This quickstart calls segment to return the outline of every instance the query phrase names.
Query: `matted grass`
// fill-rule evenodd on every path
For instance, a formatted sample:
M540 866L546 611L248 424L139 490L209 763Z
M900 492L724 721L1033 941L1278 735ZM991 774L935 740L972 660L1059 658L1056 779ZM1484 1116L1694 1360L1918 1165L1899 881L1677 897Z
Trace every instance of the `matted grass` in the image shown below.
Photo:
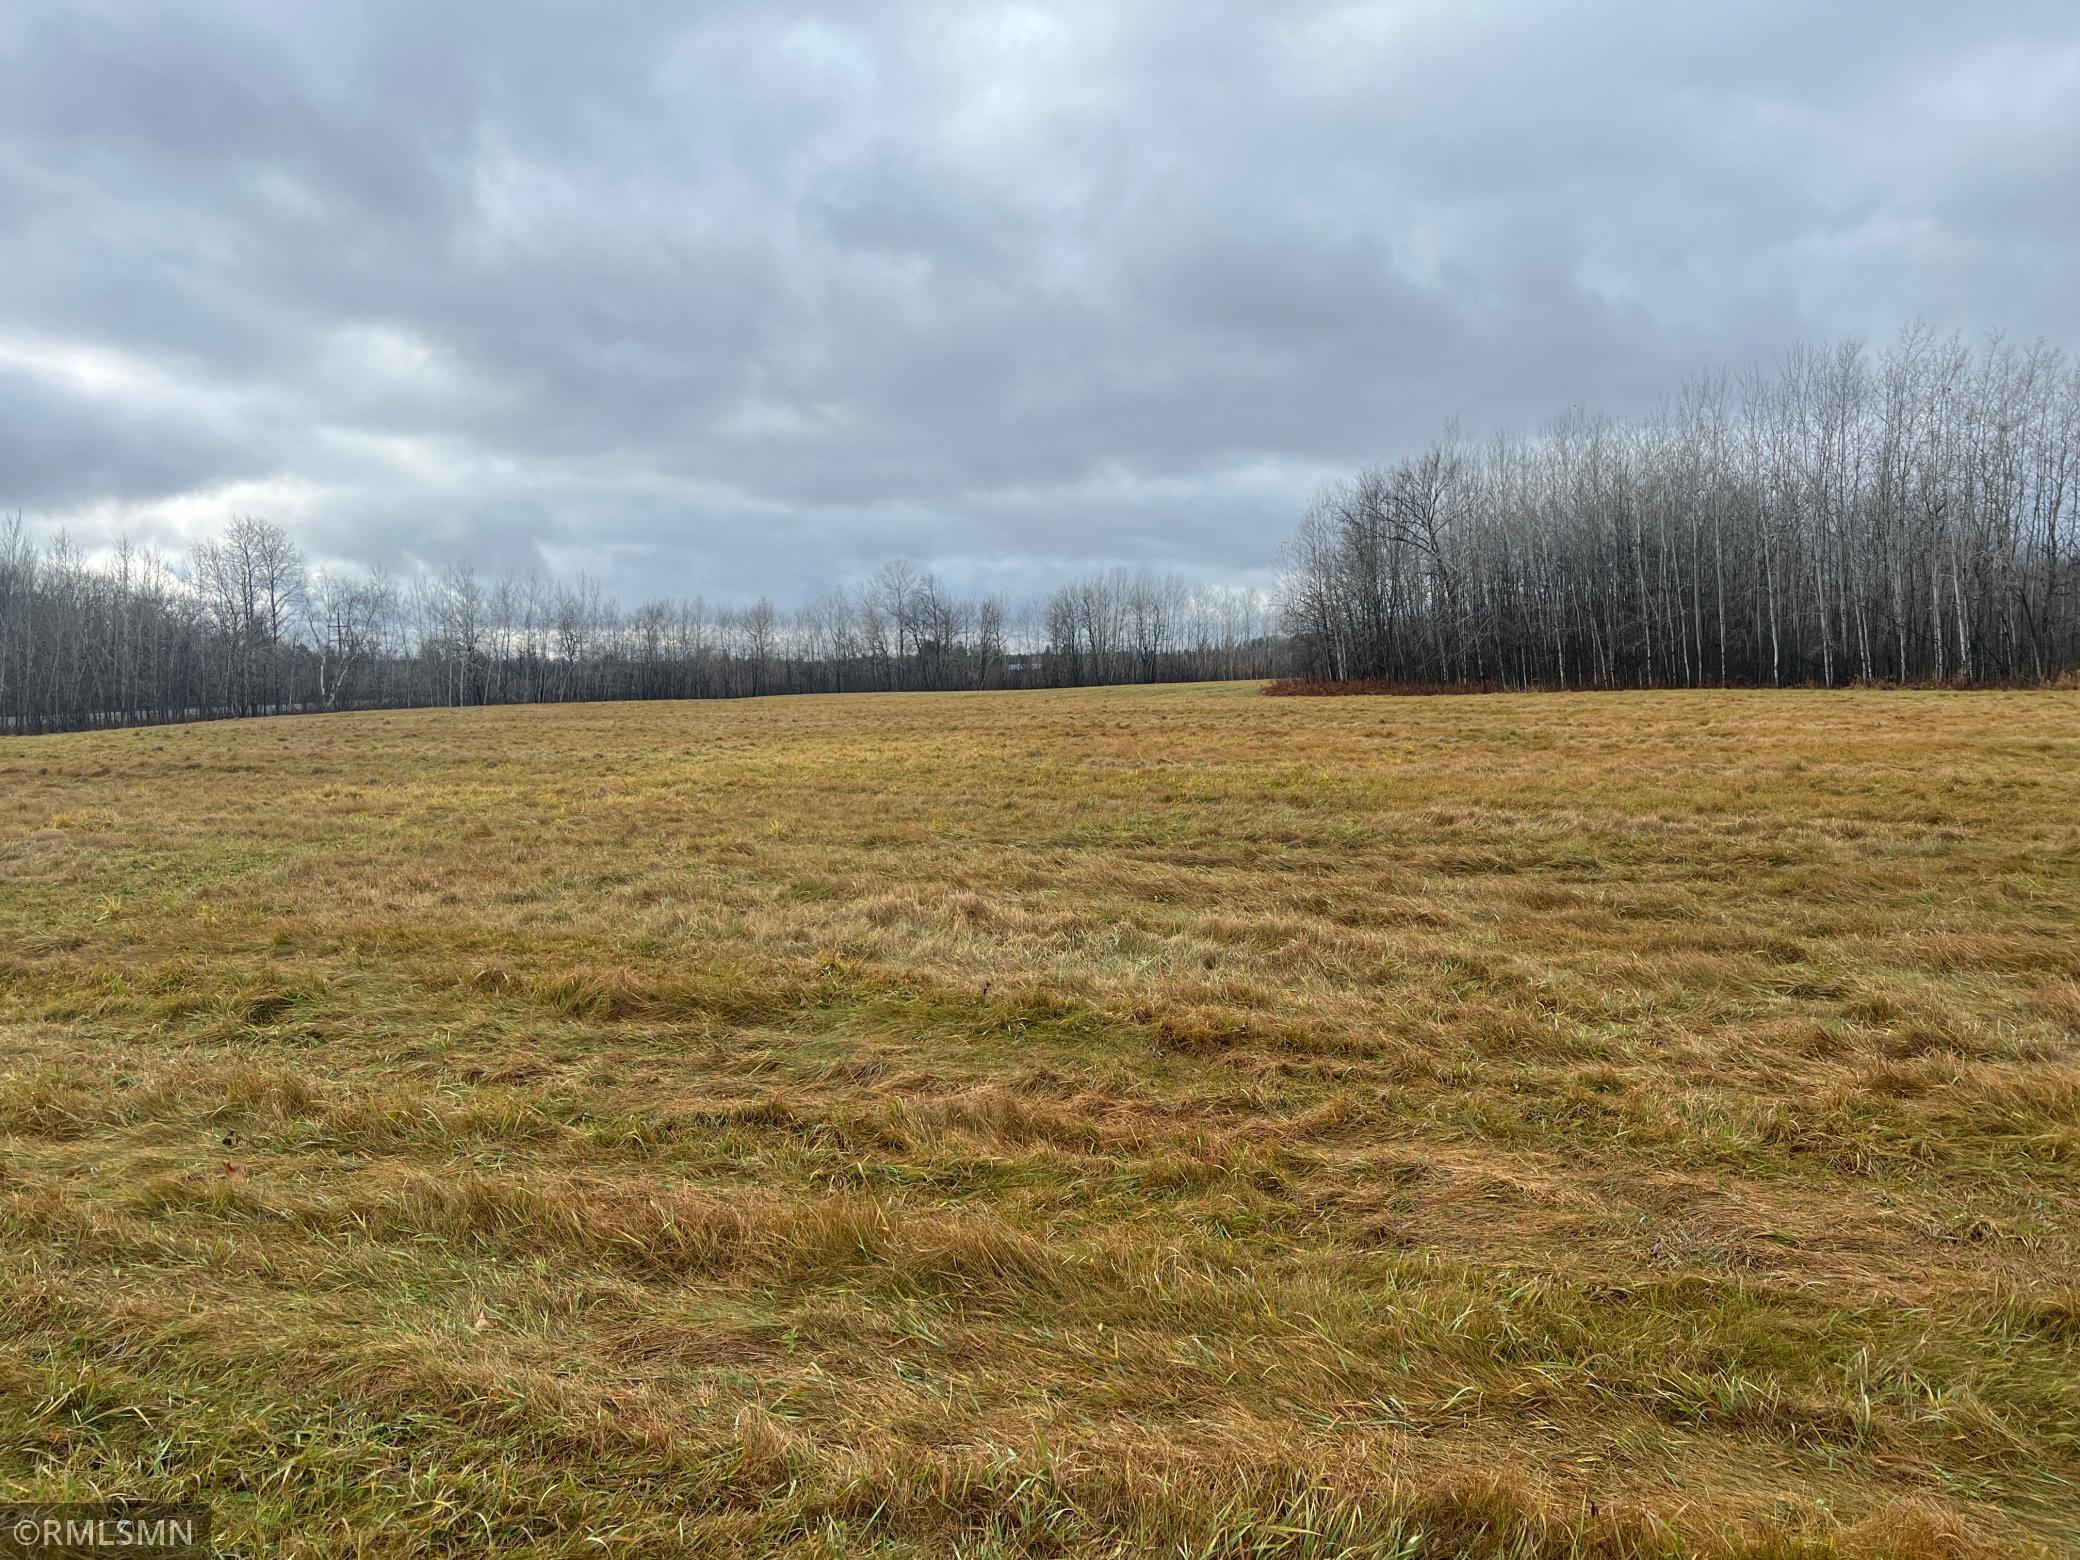
M2080 699L2058 694L1665 693L1280 701L1225 687L364 714L13 740L0 756L0 1479L33 1497L207 1494L234 1546L288 1554L491 1549L835 1553L1966 1554L2080 1546Z

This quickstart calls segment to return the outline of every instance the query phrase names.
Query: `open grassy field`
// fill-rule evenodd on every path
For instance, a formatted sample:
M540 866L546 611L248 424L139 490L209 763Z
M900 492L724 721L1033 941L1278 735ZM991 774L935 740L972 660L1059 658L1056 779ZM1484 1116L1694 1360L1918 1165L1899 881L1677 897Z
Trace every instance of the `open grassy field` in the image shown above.
M368 714L25 739L0 744L0 1483L35 1497L206 1493L231 1544L259 1552L1216 1553L1474 1555L2070 1552L2080 1530L2080 696L1752 692L1278 701L1219 686Z

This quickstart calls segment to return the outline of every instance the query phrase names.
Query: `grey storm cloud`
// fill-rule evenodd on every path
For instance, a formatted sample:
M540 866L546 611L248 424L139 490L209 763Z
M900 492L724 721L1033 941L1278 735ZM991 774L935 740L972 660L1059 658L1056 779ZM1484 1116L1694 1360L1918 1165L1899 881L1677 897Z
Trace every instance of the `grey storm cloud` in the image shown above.
M902 555L966 584L1044 584L1090 564L1148 564L1209 578L1261 582L1306 495L1328 474L1411 449L1442 424L1530 426L1571 403L1640 411L1694 369L1766 359L1801 335L1887 336L1907 321L2080 345L2080 17L2069 4L1535 4L894 4L167 6L15 3L0 15L0 506L98 545L124 533L174 549L243 512L279 519L321 560L588 570L625 598L662 590L797 600Z

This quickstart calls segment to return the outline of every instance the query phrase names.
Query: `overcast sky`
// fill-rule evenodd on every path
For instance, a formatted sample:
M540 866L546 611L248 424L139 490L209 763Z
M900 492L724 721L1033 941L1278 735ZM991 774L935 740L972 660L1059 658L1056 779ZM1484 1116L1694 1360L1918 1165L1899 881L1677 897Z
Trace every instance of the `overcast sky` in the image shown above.
M1413 448L1454 415L1470 430L1533 426L1570 402L1640 411L1693 368L1770 357L1799 335L1889 337L1903 321L2080 344L2080 6L2054 3L1415 4L518 4L194 5L10 1L0 11L0 507L98 544L122 531L173 549L242 512L280 520L316 559L587 569L627 600L662 590L796 602L901 554L962 585L1044 586L1090 563L1175 567L1196 577L1257 581L1323 476Z

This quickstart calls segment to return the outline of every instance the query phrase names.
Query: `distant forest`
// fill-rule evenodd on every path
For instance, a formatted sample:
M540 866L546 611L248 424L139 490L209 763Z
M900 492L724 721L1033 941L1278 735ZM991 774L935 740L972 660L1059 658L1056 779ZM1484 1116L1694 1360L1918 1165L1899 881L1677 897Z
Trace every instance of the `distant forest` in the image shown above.
M769 602L717 607L698 599L654 599L625 611L593 582L519 573L485 580L464 565L401 582L384 574L313 570L281 526L243 518L175 564L127 545L94 560L63 539L36 545L18 517L0 526L0 731L37 732L234 716L357 708L740 696L802 692L1002 688L1275 676L1291 670L1290 650L1260 593L1117 569L1091 573L1030 604L949 594L931 574L897 561L865 584L784 615Z
M91 559L63 537L38 545L18 517L0 526L0 731L31 732L263 713L354 708L1291 677L1400 686L1631 687L2039 683L2080 676L2080 368L2059 351L1993 341L1978 350L1915 328L1876 356L1855 342L1792 349L1772 369L1694 378L1654 416L1630 422L1574 410L1538 434L1467 443L1454 429L1421 454L1329 486L1288 543L1279 597L1111 568L1022 603L950 594L931 574L899 562L796 611L661 598L624 609L592 582L449 568L409 579L312 569L282 527L249 517L175 562L126 545Z
M1694 379L1657 415L1631 423L1577 410L1536 435L1469 444L1452 432L1417 457L1360 473L1322 493L1287 550L1282 616L1311 675L1320 679L1545 687L1838 686L1851 683L2032 684L2074 674L2080 660L2080 371L2059 351L1992 342L1978 352L1915 328L1876 357L1854 343L1794 349L1772 369Z

